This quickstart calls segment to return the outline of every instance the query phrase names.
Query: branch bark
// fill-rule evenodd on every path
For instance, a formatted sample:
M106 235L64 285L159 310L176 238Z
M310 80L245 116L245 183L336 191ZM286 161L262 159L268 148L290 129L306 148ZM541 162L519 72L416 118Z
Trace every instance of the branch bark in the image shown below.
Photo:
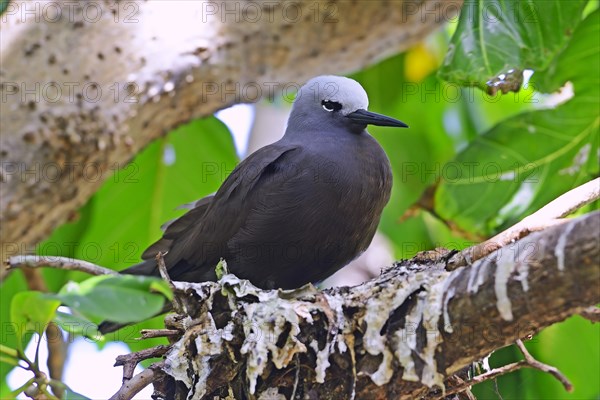
M234 103L256 101L291 81L294 88L311 76L327 73L343 73L359 69L407 48L458 13L462 1L428 0L424 1L354 2L316 0L309 2L235 2L226 6L225 2L165 2L11 1L2 17L2 34L0 38L2 115L0 146L0 180L4 188L0 193L0 259L20 253L48 235L54 227L75 216L75 212L99 187L115 168L122 167L142 148L151 141L190 119L205 116Z
M263 291L231 275L226 275L217 283L210 282L199 284L176 282L176 293L187 313L175 319L186 328L183 336L176 340L167 354L163 370L168 376L166 386L177 393L175 397L199 399L228 396L258 398L296 395L305 398L336 399L439 398L445 385L451 390L455 374L492 351L517 341L600 302L600 211L530 235L515 243L502 248L470 265L451 271L445 269L452 252L432 259L418 258L398 263L375 279L356 287L345 287L319 291L310 285L293 291ZM157 385L165 388L164 380Z

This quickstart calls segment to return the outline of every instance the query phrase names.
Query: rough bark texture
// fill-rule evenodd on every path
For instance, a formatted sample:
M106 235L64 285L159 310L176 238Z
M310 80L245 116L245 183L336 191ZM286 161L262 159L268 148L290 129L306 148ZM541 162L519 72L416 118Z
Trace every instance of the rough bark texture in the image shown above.
M600 211L529 236L470 265L449 272L444 268L451 253L434 253L398 263L375 279L358 286L337 288L320 291L310 286L291 291L263 291L231 275L226 275L217 283L176 283L185 311L167 321L168 326L185 330L183 336L173 340L173 347L166 356L164 371L171 376L156 385L166 398L193 399L232 398L282 399L297 398L320 399L407 399L435 397L462 369L491 352L600 302Z
M0 88L2 112L0 151L0 233L3 257L23 252L23 248L44 238L89 198L115 168L123 166L150 141L184 122L239 102L251 102L273 93L274 87L294 83L286 88L291 92L311 76L327 73L344 73L361 68L409 47L444 22L456 16L462 1L396 1L223 2L59 1L11 2L2 17Z

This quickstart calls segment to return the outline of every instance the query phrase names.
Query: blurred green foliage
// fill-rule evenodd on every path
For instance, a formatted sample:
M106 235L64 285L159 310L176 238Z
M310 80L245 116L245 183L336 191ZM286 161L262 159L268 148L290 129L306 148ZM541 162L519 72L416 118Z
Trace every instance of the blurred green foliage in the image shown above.
M411 127L401 131L376 127L368 128L386 150L394 171L393 195L381 221L381 230L390 238L399 259L437 246L461 249L510 225L571 188L598 176L598 129L600 118L600 16L596 2L558 0L519 2L493 1L467 1L452 37L442 31L412 49L354 74L369 94L371 110L399 118ZM114 173L80 211L78 220L60 227L36 249L41 254L74 257L119 270L137 262L143 249L159 237L161 224L184 213L175 207L214 192L238 162L229 129L213 117L190 122L151 144L126 166L114 165ZM561 369L574 382L575 392L567 393L550 375L524 369L498 379L496 389L491 381L477 386L474 390L479 399L591 399L600 397L600 327L575 316L542 332L526 345L534 356ZM0 292L0 315L3 325L9 320L10 306L40 296L27 293L22 275L16 272L5 281ZM161 328L161 316L107 336L105 340L123 340L135 351L161 342L161 340L138 342L131 340L141 328ZM51 291L57 292L69 281L79 282L88 277L80 273L46 270L42 273ZM570 81L575 95L556 107L542 108L547 97ZM491 355L492 367L521 359L518 350L510 346ZM527 69L534 71L528 86L515 93L489 95L520 83L520 71ZM432 191L431 208L405 214L429 187ZM4 332L1 344L18 349L21 333ZM44 297L39 320L44 320L55 303ZM63 325L75 317L59 312L55 320ZM0 375L3 379L12 366L0 362ZM107 300L109 307L123 307L116 301ZM1 382L0 395L8 393L5 383ZM12 318L33 318L30 314L16 315Z

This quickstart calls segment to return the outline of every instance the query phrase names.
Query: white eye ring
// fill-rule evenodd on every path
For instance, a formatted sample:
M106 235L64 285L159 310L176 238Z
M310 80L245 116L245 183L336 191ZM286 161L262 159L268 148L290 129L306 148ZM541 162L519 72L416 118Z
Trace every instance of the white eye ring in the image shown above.
M342 106L339 102L327 100L323 100L321 103L324 110L328 112L339 111L342 107Z

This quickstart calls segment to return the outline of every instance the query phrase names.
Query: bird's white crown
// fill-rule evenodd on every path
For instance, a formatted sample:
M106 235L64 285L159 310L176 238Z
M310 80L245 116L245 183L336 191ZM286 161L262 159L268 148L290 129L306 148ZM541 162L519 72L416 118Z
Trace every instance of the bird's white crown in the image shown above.
M295 102L315 102L320 104L323 102L333 102L341 104L342 107L340 111L343 115L347 115L359 109L367 109L369 103L367 94L361 85L354 80L346 77L330 75L324 75L310 79L299 91Z

